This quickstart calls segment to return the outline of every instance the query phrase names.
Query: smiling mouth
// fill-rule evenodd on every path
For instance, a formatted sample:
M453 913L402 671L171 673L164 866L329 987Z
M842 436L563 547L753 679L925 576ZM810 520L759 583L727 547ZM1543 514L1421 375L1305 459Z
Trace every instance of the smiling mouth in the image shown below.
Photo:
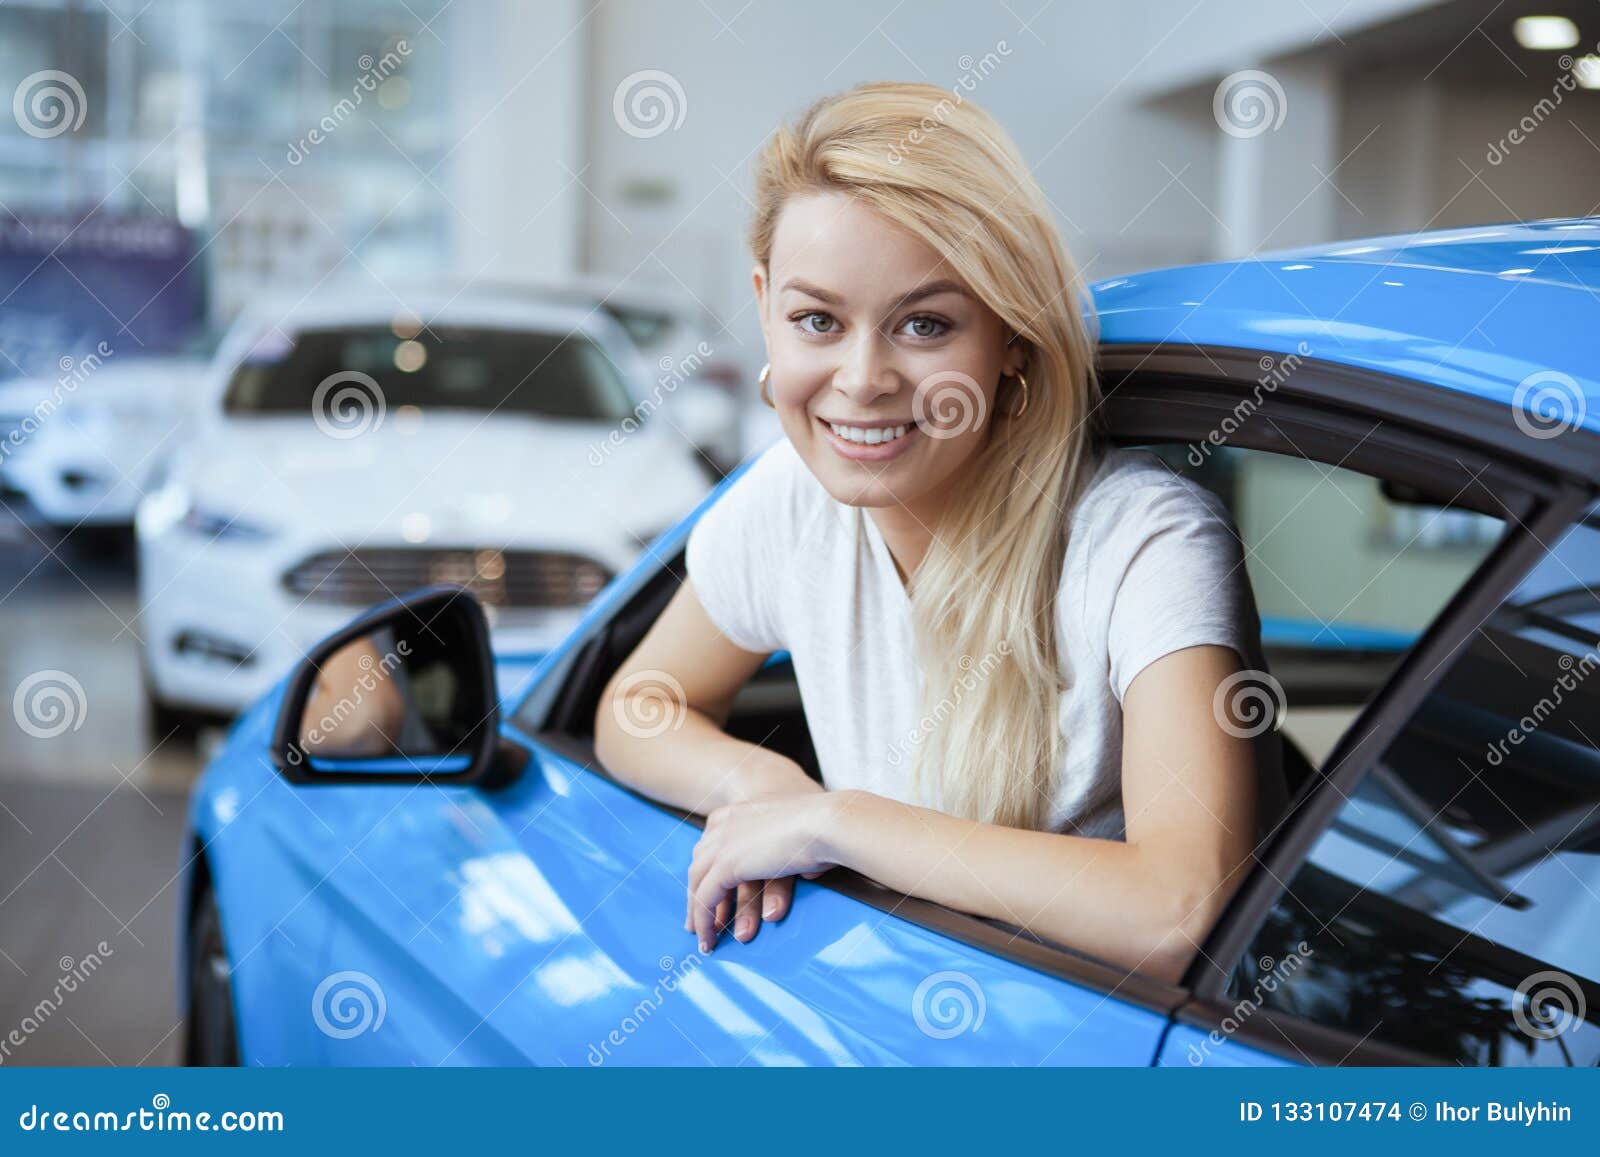
M840 440L854 444L867 446L886 445L902 440L917 429L917 424L913 421L891 426L853 426L818 419Z

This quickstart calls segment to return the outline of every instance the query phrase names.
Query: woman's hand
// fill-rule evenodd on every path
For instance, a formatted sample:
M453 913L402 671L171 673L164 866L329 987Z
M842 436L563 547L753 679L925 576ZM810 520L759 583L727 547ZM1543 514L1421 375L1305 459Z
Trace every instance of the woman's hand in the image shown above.
M696 934L701 952L710 952L731 912L735 938L745 943L755 935L762 920L781 920L791 904L795 874L813 878L833 865L822 850L832 802L830 793L813 791L769 797L717 808L708 815L705 830L694 851L688 877L688 909L684 928Z

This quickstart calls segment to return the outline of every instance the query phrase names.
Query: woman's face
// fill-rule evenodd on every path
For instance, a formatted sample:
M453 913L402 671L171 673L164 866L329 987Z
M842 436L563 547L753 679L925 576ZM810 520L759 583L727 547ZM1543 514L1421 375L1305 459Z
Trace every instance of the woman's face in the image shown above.
M771 370L769 392L786 434L813 473L836 500L855 506L882 507L898 504L936 513L959 469L987 439L999 380L1023 370L1022 343L1009 343L1005 323L965 287L932 247L841 191L791 197L778 216L768 267L756 266L754 278Z

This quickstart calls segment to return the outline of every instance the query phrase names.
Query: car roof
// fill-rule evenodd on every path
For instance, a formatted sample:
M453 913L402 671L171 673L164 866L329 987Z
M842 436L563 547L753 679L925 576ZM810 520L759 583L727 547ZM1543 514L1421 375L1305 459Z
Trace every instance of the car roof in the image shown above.
M1544 407L1565 405L1565 424L1600 432L1600 390L1593 335L1600 308L1600 217L1549 220L1376 237L1254 255L1249 258L1158 270L1100 281L1090 287L1099 317L1101 344L1174 344L1247 349L1339 363L1398 376L1528 410L1542 394Z

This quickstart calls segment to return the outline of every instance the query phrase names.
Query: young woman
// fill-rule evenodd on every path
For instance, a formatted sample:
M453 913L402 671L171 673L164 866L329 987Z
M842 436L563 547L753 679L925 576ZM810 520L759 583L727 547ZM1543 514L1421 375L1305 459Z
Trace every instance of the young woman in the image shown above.
M1147 454L1101 447L1091 434L1097 400L1086 297L1053 226L1048 203L1006 133L985 113L933 85L872 83L820 102L770 140L759 162L752 239L755 295L769 359L760 389L785 431L699 522L687 542L687 579L604 693L595 724L598 757L614 776L653 798L708 816L688 873L686 926L708 952L726 927L742 942L789 911L795 880L841 864L902 892L1011 924L1134 970L1176 980L1247 866L1259 832L1283 801L1273 732L1254 743L1213 710L1243 670L1260 669L1259 626L1237 539L1219 503ZM771 651L790 652L823 777L818 785L792 760L722 732L733 697ZM671 729L628 725L660 712L664 686L675 699Z

